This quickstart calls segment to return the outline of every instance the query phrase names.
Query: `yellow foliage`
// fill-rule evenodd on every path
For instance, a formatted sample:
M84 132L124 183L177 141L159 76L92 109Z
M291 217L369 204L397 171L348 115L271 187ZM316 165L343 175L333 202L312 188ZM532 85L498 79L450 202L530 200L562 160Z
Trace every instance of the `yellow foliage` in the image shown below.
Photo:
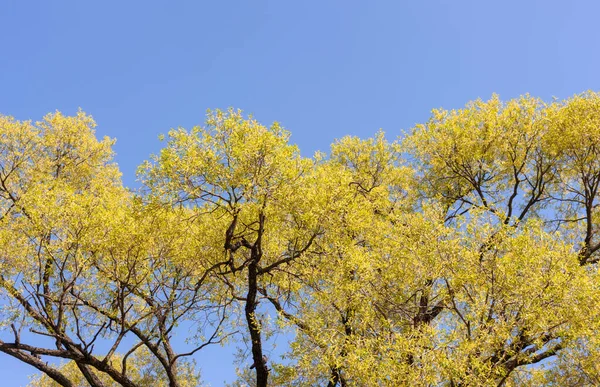
M60 341L59 333L92 337L97 319L149 336L144 352L157 342L166 347L145 353L128 374L134 384L145 385L143 367L151 366L155 375L170 370L155 357L169 352L167 322L177 325L175 314L215 331L197 335L213 343L240 329L250 344L252 370L245 365L238 386L245 381L263 385L449 386L594 385L598 383L600 297L597 265L600 261L600 94L588 92L564 101L545 102L527 95L504 103L495 95L488 101L477 100L458 110L434 110L429 120L398 141L387 141L382 131L369 139L345 137L333 143L330 153L304 158L280 124L265 126L235 110L209 112L204 126L169 131L164 149L139 168L145 190L133 195L121 186L117 167L112 162L111 139L96 140L91 118L80 111L74 118L52 113L37 125L0 116L0 250L1 286L13 316L25 310L26 324L47 330ZM262 357L273 332L294 331L285 362ZM121 358L113 352L106 359L113 371L93 362L85 363L111 386ZM77 384L84 383L74 361L57 369ZM183 362L180 380L191 380L192 364ZM40 307L31 312L19 295L35 298ZM86 302L87 314L78 315L74 305ZM103 338L119 336L112 324ZM10 348L0 341L0 350L10 352ZM52 385L43 377L36 385Z

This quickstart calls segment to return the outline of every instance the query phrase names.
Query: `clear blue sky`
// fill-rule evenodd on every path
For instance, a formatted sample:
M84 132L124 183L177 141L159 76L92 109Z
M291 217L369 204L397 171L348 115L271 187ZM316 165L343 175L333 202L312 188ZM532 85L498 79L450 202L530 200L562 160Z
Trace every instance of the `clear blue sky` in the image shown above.
M333 139L349 134L368 137L382 127L391 139L425 119L434 107L456 108L477 97L487 98L496 91L504 100L527 93L547 99L554 96L562 98L591 89L600 91L600 3L591 1L277 1L33 1L0 0L0 113L35 120L56 109L72 115L79 107L93 115L98 124L97 133L117 138L116 151L126 185L135 186L135 166L161 148L157 136L176 126L190 127L203 121L206 108L238 107L265 123L279 121L293 133L292 138L308 156L318 149L326 150ZM1 386L24 386L31 370L0 353ZM204 377L216 386L233 377L228 357L216 351L204 368Z

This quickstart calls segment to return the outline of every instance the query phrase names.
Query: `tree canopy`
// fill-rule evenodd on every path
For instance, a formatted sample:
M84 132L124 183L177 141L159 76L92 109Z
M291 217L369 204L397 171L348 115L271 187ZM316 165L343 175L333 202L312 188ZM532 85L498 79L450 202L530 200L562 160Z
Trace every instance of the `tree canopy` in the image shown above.
M168 131L163 149L138 168L142 188L133 192L123 187L112 150L113 139L95 137L93 119L82 111L71 117L56 112L35 123L0 115L0 351L42 371L31 386L190 386L202 383L193 355L210 345L237 339L250 349L238 365L236 386L580 386L600 384L600 279L597 271L600 258L600 94L589 92L561 101L546 102L528 95L503 103L495 94L489 101L476 100L457 110L433 109L430 119L390 142L381 131L371 138L345 137L333 143L329 152L306 157L290 141L290 134L276 123L268 127L234 109L210 111L203 126ZM268 346L277 332L285 332L286 358L269 358ZM187 337L185 346L173 342L176 335Z

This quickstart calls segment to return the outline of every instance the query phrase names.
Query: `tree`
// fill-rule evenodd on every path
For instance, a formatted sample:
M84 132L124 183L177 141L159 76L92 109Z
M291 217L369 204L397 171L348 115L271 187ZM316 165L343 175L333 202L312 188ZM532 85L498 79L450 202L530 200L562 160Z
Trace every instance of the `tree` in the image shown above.
M2 282L12 342L0 342L0 350L32 365L61 385L118 385L143 386L143 368L150 366L155 382L181 387L194 372L188 356L233 334L247 342L251 354L234 385L341 386L379 385L478 386L597 385L599 378L600 293L598 288L600 185L600 94L589 92L564 101L545 102L527 95L504 103L495 95L488 101L477 100L458 110L434 110L430 119L393 143L381 132L369 139L346 137L332 144L331 151L304 158L278 123L267 127L235 110L209 112L205 127L170 130L164 149L139 169L144 188L135 194L121 187L116 168L111 162L110 140L96 141L89 116L64 117L58 113L35 125L2 117L1 182L3 219L0 223ZM198 338L184 351L171 344L179 323L187 321L203 326ZM285 360L269 358L268 344L272 333L294 331ZM51 338L56 348L26 345L32 334ZM36 356L52 356L68 360L63 366L51 366Z
M496 95L489 102L477 101L458 111L435 110L429 123L417 126L406 142L421 177L423 197L442 205L446 225L457 231L463 244L470 243L476 255L466 269L478 273L479 285L466 284L455 275L443 278L450 298L449 308L457 324L453 332L464 331L463 346L474 345L465 360L474 363L473 370L465 369L459 380L481 372L474 367L487 369L499 384L508 383L512 372L555 355L581 340L586 342L596 328L597 305L596 270L589 267L598 260L597 220L599 171L597 142L600 138L600 100L597 94L587 93L563 102L546 103L528 96L502 104ZM473 339L475 326L479 335L486 334L485 345Z
M185 235L177 222L178 213L162 213L154 211L152 205L143 205L122 187L116 165L112 163L111 139L98 141L93 134L94 121L81 112L72 118L58 113L49 115L40 123L19 122L9 117L0 117L0 197L2 212L0 226L2 249L0 287L4 299L3 320L12 335L12 342L0 341L0 351L35 367L60 385L72 386L75 382L64 373L75 365L90 386L103 386L108 378L118 385L136 386L128 363L131 356L141 350L151 354L161 366L169 386L182 385L177 366L185 358L206 345L221 340L219 328L224 320L228 303L212 294L215 284L208 276L192 277L184 268L171 264L172 253L184 254ZM181 353L174 351L171 342L174 326L189 319L206 325L207 332L214 329L205 340L197 340L194 347ZM48 358L71 360L69 368L57 368L46 362ZM117 348L122 352L119 368L114 365ZM124 342L133 342L128 348Z
M297 148L288 144L289 134L276 124L268 129L252 119L244 119L239 110L209 112L206 128L196 127L189 132L182 129L170 131L168 145L153 162L145 165L145 181L152 197L173 209L183 206L194 213L192 223L202 225L208 237L212 238L200 259L209 259L219 278L229 287L231 297L243 303L243 313L252 350L252 364L256 374L256 386L267 386L269 369L263 349L262 324L257 311L261 293L281 280L280 269L291 264L310 248L321 232L319 211L314 211L314 202L320 199L309 192L315 183L310 173L312 161L301 158Z

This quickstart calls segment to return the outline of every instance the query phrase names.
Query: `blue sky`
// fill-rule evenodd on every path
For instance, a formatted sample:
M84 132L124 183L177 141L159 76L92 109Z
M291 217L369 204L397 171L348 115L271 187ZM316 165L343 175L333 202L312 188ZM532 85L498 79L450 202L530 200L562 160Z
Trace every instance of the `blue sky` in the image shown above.
M504 100L528 93L545 99L566 97L588 90L600 90L600 30L597 19L600 12L600 3L592 1L409 1L162 1L0 1L0 113L35 120L56 109L72 115L79 107L96 118L98 135L116 137L116 157L128 186L135 186L136 165L161 148L157 135L177 126L189 127L202 123L207 108L239 107L265 124L278 121L292 132L292 139L308 157L316 150L326 150L334 139L349 134L367 137L382 128L391 139L427 118L432 107L456 108L475 98L488 98L496 91ZM233 377L230 357L214 351L203 367L205 378L217 386ZM25 386L30 369L0 353L0 372L3 386Z

